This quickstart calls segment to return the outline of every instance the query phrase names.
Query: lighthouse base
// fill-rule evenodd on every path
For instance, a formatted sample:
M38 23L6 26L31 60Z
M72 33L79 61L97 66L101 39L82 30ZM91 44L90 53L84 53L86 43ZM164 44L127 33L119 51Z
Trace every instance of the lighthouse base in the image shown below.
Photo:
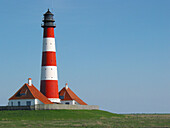
M61 103L61 100L58 98L49 98L47 99L54 103Z

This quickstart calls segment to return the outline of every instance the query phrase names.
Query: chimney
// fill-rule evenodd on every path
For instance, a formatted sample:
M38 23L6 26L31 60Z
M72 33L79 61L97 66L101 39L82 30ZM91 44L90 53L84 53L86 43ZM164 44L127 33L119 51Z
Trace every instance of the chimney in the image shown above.
M68 83L66 83L65 86L66 89L68 89Z
M32 79L30 78L28 78L28 85L31 86L32 86Z

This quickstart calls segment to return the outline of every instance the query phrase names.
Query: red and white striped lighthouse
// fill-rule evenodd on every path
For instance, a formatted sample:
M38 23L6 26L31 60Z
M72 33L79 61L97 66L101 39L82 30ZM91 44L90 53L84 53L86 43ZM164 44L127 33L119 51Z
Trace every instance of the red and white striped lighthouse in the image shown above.
M54 24L55 20L53 18L53 14L48 10L44 15L43 24L41 25L44 29L43 38L43 46L42 59L41 76L41 82L40 89L41 93L42 93L52 102L56 103L60 103L58 88L58 76L57 71L56 54L55 41L54 32L54 28L57 26Z

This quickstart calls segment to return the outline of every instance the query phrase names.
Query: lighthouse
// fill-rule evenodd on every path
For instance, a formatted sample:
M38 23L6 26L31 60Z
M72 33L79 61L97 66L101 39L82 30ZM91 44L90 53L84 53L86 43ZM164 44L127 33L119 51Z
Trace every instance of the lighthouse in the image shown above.
M55 38L54 33L54 29L56 26L54 22L56 21L53 18L53 14L48 10L44 15L43 23L41 26L43 29L43 46L42 57L41 74L40 90L42 94L44 94L51 102L56 103L60 103L58 88L58 79L57 68L56 55Z
M43 24L41 26L43 29L43 42L42 59L41 72L40 91L32 84L32 79L30 78L28 79L28 83L25 83L13 96L9 98L9 101L8 106L23 106L41 105L40 109L56 109L56 105L60 103L61 104L74 105L88 105L84 101L79 98L71 89L66 82L66 85L60 91L59 93L58 88L58 77L57 70L56 53L55 42L54 29L56 26L54 22L53 15L49 10L44 14ZM98 108L99 107L83 107L81 106L72 107L61 106L60 109L80 109L92 109ZM15 107L13 109L9 108L9 110L16 109ZM45 105L48 104L48 107Z

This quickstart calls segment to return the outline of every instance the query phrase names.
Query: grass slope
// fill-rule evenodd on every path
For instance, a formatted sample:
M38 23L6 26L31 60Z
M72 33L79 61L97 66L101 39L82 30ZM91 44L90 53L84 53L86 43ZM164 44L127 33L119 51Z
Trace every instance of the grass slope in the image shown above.
M88 128L88 127L92 128L96 127L97 128L142 128L140 127L151 128L155 127L164 128L170 128L170 115L168 114L139 114L129 115L115 114L104 111L98 110L47 110L31 111L27 111L21 110L23 111L0 111L0 128L10 127L13 128L29 127L38 128L45 127L43 128L60 127L81 127Z
M55 119L60 120L58 119L62 120L75 119L73 120L80 119L100 119L102 117L107 118L111 118L113 116L121 116L123 115L114 114L106 111L96 110L44 110L28 111L20 110L18 111L0 111L0 120L57 120Z

